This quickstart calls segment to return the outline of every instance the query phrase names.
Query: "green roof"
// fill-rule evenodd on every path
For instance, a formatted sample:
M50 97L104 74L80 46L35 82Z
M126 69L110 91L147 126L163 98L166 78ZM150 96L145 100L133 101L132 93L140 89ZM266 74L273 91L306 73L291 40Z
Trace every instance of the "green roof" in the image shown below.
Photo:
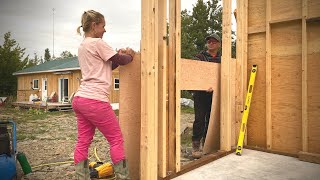
M76 70L80 70L79 62L78 61L78 57L70 57L72 58L58 59L49 61L41 64L24 69L13 73L13 75L17 75L28 74L36 73L55 72L59 71Z

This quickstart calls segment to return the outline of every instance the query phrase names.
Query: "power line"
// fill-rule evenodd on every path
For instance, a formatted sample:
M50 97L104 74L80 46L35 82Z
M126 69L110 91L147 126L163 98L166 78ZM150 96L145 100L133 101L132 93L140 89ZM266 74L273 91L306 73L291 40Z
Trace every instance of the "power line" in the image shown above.
M53 54L52 59L54 59L55 58L54 53L54 18L55 8L52 9L53 13Z

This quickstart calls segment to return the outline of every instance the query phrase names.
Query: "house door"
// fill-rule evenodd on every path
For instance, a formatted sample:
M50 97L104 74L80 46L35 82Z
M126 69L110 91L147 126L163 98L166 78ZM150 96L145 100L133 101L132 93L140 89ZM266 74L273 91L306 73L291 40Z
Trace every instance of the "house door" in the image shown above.
M41 87L42 91L41 89L42 93L42 101L47 101L47 95L48 97L47 92L47 79L46 78L42 78L42 89Z
M59 102L63 102L68 101L68 79L62 78L60 79L59 80Z

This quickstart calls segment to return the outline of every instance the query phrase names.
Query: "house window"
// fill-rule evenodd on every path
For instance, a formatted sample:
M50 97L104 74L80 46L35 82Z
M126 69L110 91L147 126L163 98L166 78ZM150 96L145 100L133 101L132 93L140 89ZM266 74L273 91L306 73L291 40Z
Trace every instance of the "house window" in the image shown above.
M114 78L114 90L119 90L119 78Z
M32 88L35 89L39 89L39 79L33 79L33 83Z

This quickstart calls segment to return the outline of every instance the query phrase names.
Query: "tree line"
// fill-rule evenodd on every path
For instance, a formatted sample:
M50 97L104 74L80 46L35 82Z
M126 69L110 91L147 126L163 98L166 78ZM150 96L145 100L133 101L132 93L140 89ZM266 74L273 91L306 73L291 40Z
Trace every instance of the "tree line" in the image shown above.
M19 43L15 39L11 38L11 32L4 33L4 43L0 47L0 96L15 96L17 88L17 77L12 75L13 73L23 69L43 63L52 60L49 49L47 48L45 49L44 58L40 58L35 52L34 58L30 58L29 55L25 55L25 48L20 47ZM63 51L57 59L61 59L75 56L68 51Z
M206 43L205 38L215 32L222 40L222 13L223 9L221 5L221 0L210 0L206 1L202 0L198 0L194 6L191 12L187 10L182 10L181 15L181 57L183 58L192 59L195 55L201 51L206 49L205 45ZM235 32L232 31L232 57L235 57L236 51Z

